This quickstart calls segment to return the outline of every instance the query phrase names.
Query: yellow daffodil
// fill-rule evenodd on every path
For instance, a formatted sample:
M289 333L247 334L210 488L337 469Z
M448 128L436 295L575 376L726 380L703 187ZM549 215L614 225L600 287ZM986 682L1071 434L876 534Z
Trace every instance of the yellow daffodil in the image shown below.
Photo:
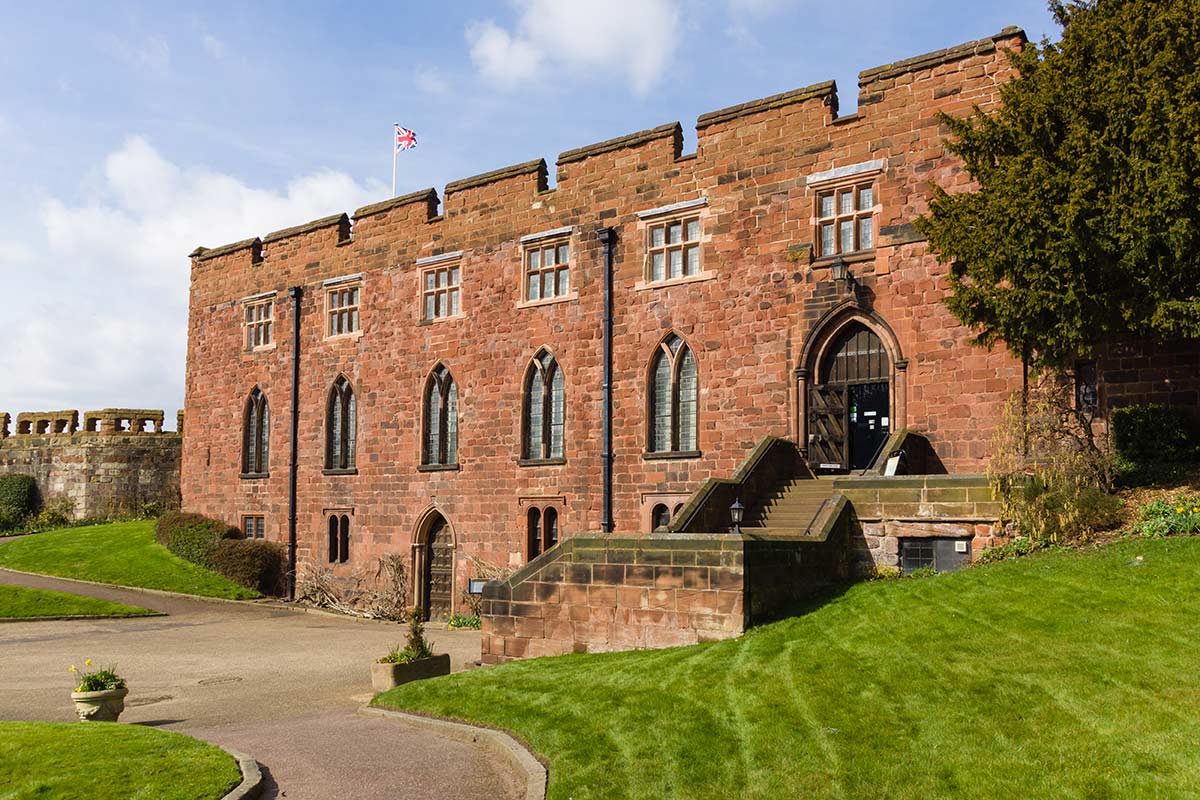
M68 668L70 672L75 672L77 671L75 666L73 665L72 665Z
M92 661L91 659L87 659L86 661L85 659L85 666L92 666Z
M1200 513L1200 507L1193 507L1192 509L1192 513Z
M1176 506L1176 511L1181 514L1184 512L1184 508L1181 506L1177 507Z

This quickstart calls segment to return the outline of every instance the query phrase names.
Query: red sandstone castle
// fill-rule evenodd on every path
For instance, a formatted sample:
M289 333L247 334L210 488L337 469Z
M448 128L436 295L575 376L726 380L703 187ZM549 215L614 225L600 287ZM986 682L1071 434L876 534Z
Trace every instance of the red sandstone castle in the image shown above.
M943 305L947 273L912 226L937 186L967 192L971 180L944 147L939 112L959 115L996 106L999 86L1013 74L1003 50L1022 46L1025 34L1011 27L994 36L861 73L857 113L839 116L835 85L828 82L702 115L696 153L683 154L678 122L570 151L558 157L556 189L547 189L547 163L537 160L450 183L441 196L431 189L193 255L182 492L184 507L241 523L249 535L287 542L293 458L296 558L344 575L372 570L383 553L411 556L414 598L435 617L457 608L480 562L516 568L571 536L704 530L691 499L709 478L729 478L768 436L792 444L814 474L849 474L877 463L890 438L905 430L925 436L943 473L980 473L1001 406L1021 383L1021 365L1003 349L980 350ZM904 531L855 527L859 555L895 564L906 535L936 557L917 518ZM958 554L987 542L993 529L959 502L945 512L965 520ZM696 575L717 605L729 577ZM504 658L527 650L487 638ZM1096 382L1094 365L1084 365L1083 382ZM540 621L533 638L552 636ZM722 613L743 607L735 596Z

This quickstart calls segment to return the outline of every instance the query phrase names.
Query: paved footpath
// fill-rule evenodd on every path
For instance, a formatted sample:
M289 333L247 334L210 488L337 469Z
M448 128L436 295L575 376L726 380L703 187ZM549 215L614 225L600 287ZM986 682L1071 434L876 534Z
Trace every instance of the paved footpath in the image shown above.
M58 590L108 599L165 612L170 616L136 619L3 623L0 631L0 720L73 720L68 666L90 658L98 665L114 664L130 684L123 721L187 733L249 754L264 766L269 786L263 798L330 800L408 797L454 800L516 797L511 774L480 749L390 720L360 717L354 711L371 698L369 663L405 637L403 625L292 611L257 603L217 603L76 583L0 570L0 583ZM479 657L479 633L429 629L429 637L439 651L450 652L453 670L460 670Z

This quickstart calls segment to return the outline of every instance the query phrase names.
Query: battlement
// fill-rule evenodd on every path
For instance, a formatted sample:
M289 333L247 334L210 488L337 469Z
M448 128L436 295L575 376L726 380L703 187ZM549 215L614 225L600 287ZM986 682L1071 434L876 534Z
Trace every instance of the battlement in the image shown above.
M694 174L715 171L757 140L762 124L781 120L796 136L873 125L872 136L911 135L911 121L893 131L898 115L919 113L947 94L958 94L959 87L929 88L934 79L948 84L974 82L961 98L967 112L974 100L994 90L996 78L1008 68L1002 50L1020 48L1027 39L1021 28L1007 27L995 35L865 70L859 73L859 112L839 119L837 85L831 80L702 114L696 119L697 153L682 154L682 125L674 122L562 152L556 160L556 188L549 189L547 160L540 158L446 183L441 197L433 187L364 206L350 215L342 213L215 248L198 247L192 252L193 270L260 263L275 256L279 247L295 252L301 239L316 245L353 245L359 236L359 226L366 223L372 235L384 230L390 235L415 234L416 226L435 226L457 216L469 215L472 224L483 223L517 203L534 204L559 200L573 207L578 194L600 195L613 177L647 169L647 164L663 165L662 175L678 166ZM438 254L437 231L433 245L418 256Z
M0 438L54 436L81 434L92 434L102 436L129 435L174 435L182 432L183 411L177 413L177 432L163 432L164 415L163 410L116 408L85 412L82 416L83 424L80 429L80 412L76 410L22 412L17 415L15 431L10 434L9 427L11 420L10 414L0 412Z

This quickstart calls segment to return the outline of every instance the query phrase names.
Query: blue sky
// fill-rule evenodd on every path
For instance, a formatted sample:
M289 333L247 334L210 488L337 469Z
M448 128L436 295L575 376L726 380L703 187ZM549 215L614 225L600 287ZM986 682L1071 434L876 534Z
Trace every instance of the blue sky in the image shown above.
M776 0L522 0L513 2L389 3L268 2L255 4L60 3L49 9L25 3L6 10L0 36L0 282L5 297L0 328L0 411L143 406L174 410L182 406L189 252L197 244L213 246L355 207L390 195L390 124L398 121L419 133L419 148L400 156L400 194L541 156L551 163L560 151L676 120L683 122L686 151L694 147L694 120L700 113L832 78L838 82L843 113L854 108L859 70L991 34L1014 23L1035 39L1059 34L1042 0L930 0L842 3Z

